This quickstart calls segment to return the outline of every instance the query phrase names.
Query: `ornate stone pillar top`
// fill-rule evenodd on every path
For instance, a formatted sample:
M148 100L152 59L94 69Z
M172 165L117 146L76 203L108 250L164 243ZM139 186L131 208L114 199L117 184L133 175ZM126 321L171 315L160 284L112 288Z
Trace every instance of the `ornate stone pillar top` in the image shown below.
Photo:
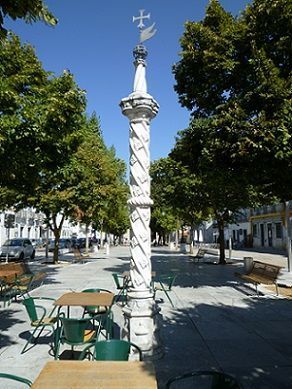
M138 27L140 31L140 42L134 49L133 54L135 59L134 64L136 69L135 74L134 82L133 93L147 93L147 86L145 74L147 51L146 47L141 43L147 40L154 36L157 30L154 29L155 23L148 27L143 29L144 25L144 20L150 19L150 13L144 15L145 10L141 9L138 17L133 16L133 22L139 21Z
M147 51L146 47L140 44L136 46L133 52L133 54L135 59L134 63L136 70L135 69L135 74L133 90L134 93L147 93L147 89L146 76L145 72L146 70L146 62L145 60L147 56Z

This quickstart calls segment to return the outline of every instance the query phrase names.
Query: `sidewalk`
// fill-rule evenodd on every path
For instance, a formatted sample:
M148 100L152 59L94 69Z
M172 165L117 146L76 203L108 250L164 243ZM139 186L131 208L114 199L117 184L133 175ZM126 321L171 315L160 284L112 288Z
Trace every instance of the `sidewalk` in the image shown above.
M288 272L288 261L287 256L284 250L270 249L262 249L247 248L243 249L232 249L231 254L231 260L229 257L229 251L227 248L225 251L225 256L227 261L233 261L237 262L240 261L244 262L244 257L252 257L254 260L277 265L282 267L281 273L278 278L278 284L284 285L288 287L292 287L292 272ZM206 256L205 262L210 262L217 261L218 257L214 255L209 255L211 256ZM193 254L190 254L191 257L195 256L199 248L195 248Z
M256 260L277 265L282 266L281 273L278 278L278 283L285 286L292 287L292 272L288 272L288 259L285 251L283 250L269 249L273 251L269 252L268 249L257 250L250 248L252 249L236 250L232 250L232 257L235 259L242 259L245 257L252 257ZM226 253L227 258L229 253Z
M163 293L157 292L156 296L163 318L160 333L164 346L164 358L154 361L159 389L163 389L168 378L192 370L222 370L238 378L245 389L283 389L292 387L292 301L275 296L274 292L260 287L261 292L268 292L262 297L254 297L252 289L235 279L234 272L243 269L243 256L251 256L257 259L256 254L250 252L246 255L233 251L232 257L240 258L225 266L213 265L201 260L198 264L191 261L189 255L171 251L167 248L156 248L152 249L152 258L153 270L159 274L172 272L177 274L176 283L171 294L175 307L171 306ZM100 287L115 291L111 272L122 272L129 269L129 247L111 247L109 257L102 251L93 255L83 264L70 264L72 254L64 254L64 262L58 265L41 264L35 260L30 267L47 271L47 277L43 286L34 290L32 294L57 298L65 292L73 289L77 291L90 287ZM20 352L25 343L30 325L23 307L20 303L13 303L7 308L0 307L0 327L1 331L0 346L0 371L25 376L33 381L47 361L54 359L49 354L48 341L43 337L40 343L21 356ZM114 313L117 335L123 324L123 317L121 307L115 304ZM282 260L274 254L269 254L270 260ZM142 382L140 388L144 388Z

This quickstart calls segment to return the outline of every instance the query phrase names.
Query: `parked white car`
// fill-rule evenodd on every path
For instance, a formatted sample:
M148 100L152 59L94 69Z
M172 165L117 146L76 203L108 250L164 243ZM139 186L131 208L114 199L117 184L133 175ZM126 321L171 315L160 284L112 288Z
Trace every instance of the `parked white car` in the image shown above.
M35 250L30 240L26 238L17 238L13 239L10 239L6 240L4 244L1 246L0 251L0 256L1 260L16 261L17 260L22 261L25 259L29 258L34 259L35 255Z

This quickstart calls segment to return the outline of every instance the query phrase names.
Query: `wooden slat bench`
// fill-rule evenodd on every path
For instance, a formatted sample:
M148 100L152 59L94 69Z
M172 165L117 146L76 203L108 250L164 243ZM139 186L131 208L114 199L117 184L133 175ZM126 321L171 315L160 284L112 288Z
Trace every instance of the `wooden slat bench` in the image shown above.
M79 248L74 248L73 254L74 252L74 258L73 262L76 263L84 263L85 260Z
M33 273L25 262L9 262L7 263L1 263L0 266L0 278L4 279L7 283L13 283L15 279L26 275L33 276L34 280L39 280L44 278L46 273L42 272Z
M4 298L4 304L5 306L5 301L12 290L15 292L14 297L16 298L17 295L22 295L33 289L36 283L42 282L45 277L45 272L40 272L32 273L27 264L23 262L9 262L7 263L0 263L0 293Z
M278 291L277 278L281 269L281 266L265 263L257 261L253 261L253 265L251 271L246 274L236 272L235 275L241 279L247 282L254 284L256 289L257 296L258 294L258 284L264 284L269 285L274 284L275 286L277 295L278 295Z
M199 260L204 258L205 254L209 255L213 255L218 256L219 254L219 253L218 249L209 247L200 247L196 255L191 258L196 262L196 260L200 261Z

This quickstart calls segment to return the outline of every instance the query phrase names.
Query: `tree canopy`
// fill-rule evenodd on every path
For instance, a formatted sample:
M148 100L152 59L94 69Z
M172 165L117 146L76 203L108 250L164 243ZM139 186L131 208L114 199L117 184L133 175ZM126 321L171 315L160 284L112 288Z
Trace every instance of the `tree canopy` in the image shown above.
M169 156L170 157L160 159L152 163L150 168L151 182L151 196L153 200L153 204L151 214L151 227L152 233L156 233L165 240L166 236L172 231L176 231L186 225L193 227L199 225L203 221L209 218L210 213L208 209L203 206L201 197L200 182L198 176L192 173L189 168L179 161Z
M241 106L252 119L254 115L259 115L263 110L272 117L282 108L285 98L290 97L291 79L291 46L290 42L292 7L290 0L278 0L271 2L267 0L254 0L237 19L223 9L217 0L210 0L204 20L200 22L187 22L181 42L182 49L181 59L173 68L176 81L175 89L179 95L180 103L196 114L209 116L217 112L219 106L235 102Z
M154 210L159 209L158 214L167 213L171 215L170 219L165 219L169 221L170 224L167 228L167 223L164 227L166 231L171 231L173 224L177 225L178 220L181 226L183 224L192 224L201 222L208 214L202 212L202 208L194 199L198 200L201 193L198 189L199 182L196 175L192 174L186 165L180 161L170 157L166 158L162 158L152 163L150 168L151 182L151 197L153 198L154 206Z
M45 100L45 91L48 86L48 73L44 71L41 64L30 45L22 45L17 37L12 35L2 43L0 54L0 161L1 165L0 180L0 205L1 209L24 200L34 189L39 176L39 164L43 157L41 151L41 145L48 136L40 124L41 102Z
M101 224L106 231L116 235L120 235L126 231L128 227L127 203L128 193L128 187L125 180L125 163L116 157L114 148L106 148L103 140L98 119L93 115L87 119L83 131L83 141L77 151L72 157L67 173L74 184L74 198L71 200L75 208L73 212L73 216L83 223L88 224L92 222L96 225Z
M85 92L79 88L70 72L65 71L59 76L54 76L43 69L30 45L22 45L17 37L12 34L3 41L0 53L0 160L2 167L0 175L0 207L4 209L10 206L21 208L25 206L32 206L46 215L46 221L53 232L56 240L54 260L58 261L58 243L65 218L70 218L88 225L102 218L108 232L122 233L127 228L126 215L126 204L128 189L124 178L126 165L116 157L114 149L105 146L99 124L95 115L88 118L85 112L86 106Z
M18 19L22 19L29 23L38 21L42 21L49 25L56 26L57 20L55 17L48 9L43 0L0 0L0 40L6 37L7 31L4 27L4 18L9 17L14 20Z
M291 198L292 192L292 184L289 178L292 172L291 101L291 30L292 4L290 0L254 0L239 17L235 17L225 11L217 0L210 0L203 20L199 22L187 22L181 41L181 60L172 68L176 81L175 89L178 94L180 103L191 111L192 119L189 128L180 133L173 151L170 156L181 164L197 177L205 204L217 219L223 217L222 223L230 219L229 215L242 207L247 207L262 202L270 202L276 198L283 200ZM220 258L223 262L223 249Z

